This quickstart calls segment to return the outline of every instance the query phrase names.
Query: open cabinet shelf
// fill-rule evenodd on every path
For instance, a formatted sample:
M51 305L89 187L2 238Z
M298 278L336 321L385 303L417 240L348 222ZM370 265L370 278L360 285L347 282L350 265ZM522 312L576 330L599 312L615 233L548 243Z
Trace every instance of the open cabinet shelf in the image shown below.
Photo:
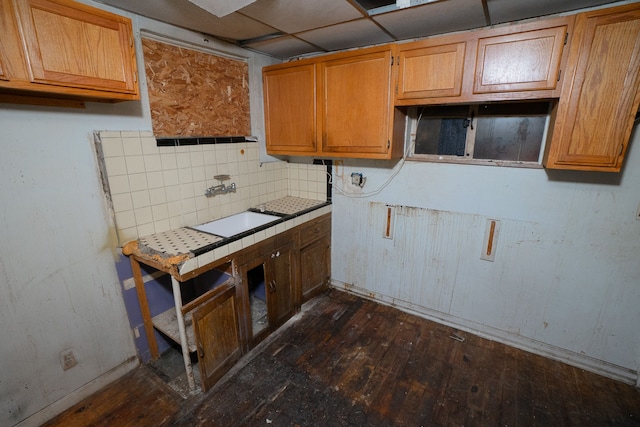
M169 309L153 317L152 321L155 328L177 343L180 343L180 338L175 306ZM193 323L193 318L191 313L186 313L184 317L188 348L191 354L197 350L195 339Z

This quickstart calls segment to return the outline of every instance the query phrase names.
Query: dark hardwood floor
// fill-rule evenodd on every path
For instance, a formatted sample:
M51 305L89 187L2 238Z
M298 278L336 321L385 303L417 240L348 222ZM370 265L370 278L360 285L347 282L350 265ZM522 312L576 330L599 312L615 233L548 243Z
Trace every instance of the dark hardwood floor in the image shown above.
M640 391L633 387L573 367L455 330L346 293L334 290L315 299L294 319L248 355L210 391L184 400L172 390L147 366L141 367L50 421L48 426L321 426L640 426Z

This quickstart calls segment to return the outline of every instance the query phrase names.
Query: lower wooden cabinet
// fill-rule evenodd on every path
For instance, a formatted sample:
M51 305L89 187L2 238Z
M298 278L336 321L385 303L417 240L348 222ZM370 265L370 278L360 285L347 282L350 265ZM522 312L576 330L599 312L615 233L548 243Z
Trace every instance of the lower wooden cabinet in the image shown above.
M301 302L304 303L326 289L330 281L331 250L331 217L327 216L302 228L300 232L300 249L299 253L300 259L299 278L301 298Z
M302 304L326 288L330 278L330 250L331 214L326 214L234 253L183 276L175 277L171 270L160 270L172 275L172 288L176 305L152 317L146 294L140 263L156 268L163 267L149 259L134 255L130 257L135 283L152 359L159 357L154 328L181 345L189 384L193 392L196 388L191 362L192 353L197 353L202 387L205 391L215 384L236 362L243 354L255 346L294 315Z
M252 348L292 316L297 308L295 296L295 271L294 244L293 240L283 244L277 244L290 233L286 233L260 243L240 256L247 261L241 264L238 269L240 292L242 297L241 310L242 326L246 349Z
M290 318L299 310L301 305L326 288L330 279L330 261L331 215L327 214L297 227L272 237L238 253L238 267L237 280L240 298L239 317L246 351L251 349Z
M197 353L203 391L207 390L218 381L239 358L242 354L241 341L239 331L238 314L236 299L236 287L231 285L225 287L194 309L192 316Z

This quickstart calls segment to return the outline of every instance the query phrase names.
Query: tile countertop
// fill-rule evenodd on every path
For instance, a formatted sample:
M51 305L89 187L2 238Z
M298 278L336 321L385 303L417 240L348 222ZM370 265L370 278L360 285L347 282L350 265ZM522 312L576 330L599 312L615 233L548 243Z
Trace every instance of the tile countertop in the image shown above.
M183 275L275 235L330 212L332 205L328 202L289 196L265 203L250 209L252 211L276 215L282 218L265 225L231 237L225 238L184 227L164 232L142 237L125 245L122 250L124 255L135 255L143 262L147 260L171 274Z

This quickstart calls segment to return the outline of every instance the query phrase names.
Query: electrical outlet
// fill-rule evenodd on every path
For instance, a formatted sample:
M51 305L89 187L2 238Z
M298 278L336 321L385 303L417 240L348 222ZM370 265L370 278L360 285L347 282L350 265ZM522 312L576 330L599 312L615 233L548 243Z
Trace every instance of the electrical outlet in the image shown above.
M351 173L351 181L352 185L357 186L361 188L365 186L366 178L361 174L363 173L361 173L355 172Z
M60 352L60 359L61 365L64 371L75 367L78 363L75 353L72 349L68 349Z
M342 160L334 160L335 175L338 177L343 177L344 165Z

